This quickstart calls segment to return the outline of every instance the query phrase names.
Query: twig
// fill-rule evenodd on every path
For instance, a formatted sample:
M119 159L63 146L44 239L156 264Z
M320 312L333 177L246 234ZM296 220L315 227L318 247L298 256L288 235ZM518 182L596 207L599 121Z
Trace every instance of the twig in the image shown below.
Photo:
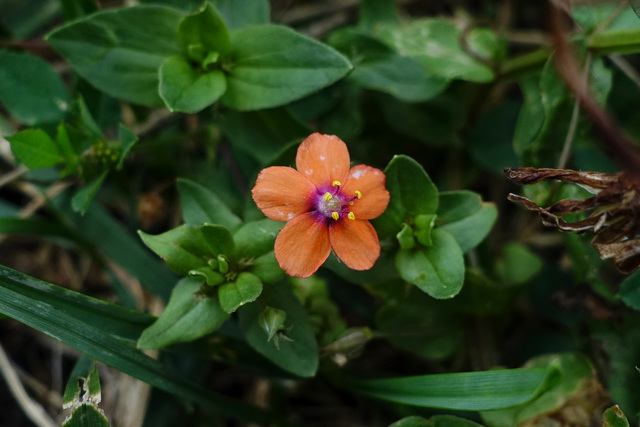
M57 424L54 421L46 412L41 405L31 399L24 388L17 374L5 352L1 344L0 347L0 372L6 381L10 391L24 412L34 424L40 427L56 427Z
M579 116L580 106L579 100L576 97L574 104L567 134L564 142L562 151L558 162L557 169L564 169L567 163L571 146L575 136L575 133ZM584 80L588 82L589 71L591 64L592 57L590 53L587 53L584 68Z
M630 177L640 182L640 155L634 142L620 130L613 120L602 108L597 102L589 90L587 83L581 76L581 71L574 53L567 40L565 18L559 8L551 7L551 26L556 47L555 62L556 68L568 87L574 94L582 107L591 118L605 148L619 165L628 172Z
M640 75L629 63L629 62L620 55L609 55L608 57L614 65L615 65L635 84L640 88Z
M25 166L23 165L15 169L0 176L0 187L1 187L14 180L18 178L22 175L28 172L30 170Z

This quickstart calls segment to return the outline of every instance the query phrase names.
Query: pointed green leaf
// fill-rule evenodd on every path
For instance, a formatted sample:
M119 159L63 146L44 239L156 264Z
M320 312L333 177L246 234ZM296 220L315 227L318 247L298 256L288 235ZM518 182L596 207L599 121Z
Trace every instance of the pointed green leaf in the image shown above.
M7 315L89 356L125 373L184 399L195 402L214 411L251 423L266 424L270 415L267 411L211 391L196 385L193 381L181 376L170 367L148 356L119 339L115 338L104 331L104 324L99 318L89 323L51 302L48 290L54 286L0 265L0 313Z
M461 40L464 36L469 45L474 33L481 29L475 29L465 34L452 21L441 18L432 18L430 19L417 19L400 26L393 24L379 27L377 32L379 37L399 53L419 60L428 74L440 76L449 80L456 79L462 79L474 82L489 82L495 77L490 67L477 59L462 47ZM476 51L476 54L485 53Z
M241 272L235 281L219 286L218 291L218 297L222 308L225 312L230 314L234 312L240 307L248 303L256 300L262 292L263 286L259 278L253 274L246 272Z
M250 346L277 365L289 372L304 377L314 376L318 366L318 347L313 330L308 320L306 312L292 292L290 286L281 282L277 282L264 288L263 293L260 298L260 304L255 303L246 305L238 310L240 326L245 337ZM287 331L286 336L290 339L280 339L278 347L274 344L274 340L269 341L269 335L261 325L260 318L264 306L269 306L286 312L287 316L284 327Z
M70 104L70 96L60 77L45 60L24 53L20 54L11 52L7 50L0 50L0 101L14 118L27 125L61 121Z
M390 201L386 211L373 222L382 238L394 236L400 229L403 222L407 222L417 215L422 214L435 214L438 208L438 193L437 189L421 165L411 158L403 155L395 155L385 169L386 179L386 187L390 194Z
M64 420L61 427L109 427L110 423L103 410L100 409L96 406L88 404L82 404L72 410L70 417Z
M223 311L217 298L200 297L195 294L200 288L202 281L196 278L186 278L179 281L173 291L166 307L158 319L142 333L138 342L138 348L145 349L159 349L178 342L188 342L208 334L217 329L229 316Z
M242 220L232 212L222 200L211 191L205 187L193 181L183 178L178 178L177 183L178 191L180 195L182 208L182 212L185 222L189 224L200 225L204 223L220 224L232 231L236 230L242 224Z
M102 254L115 262L140 281L142 285L164 300L168 299L172 288L175 284L176 278L168 269L141 244L140 240L136 237L118 221L109 215L96 203L90 205L84 216L73 211L71 207L71 197L68 191L53 200L50 207L58 219L73 235L75 240L94 253L96 257L100 258Z
M130 7L102 11L62 26L47 35L46 39L72 66L80 75L100 90L114 97L149 106L162 106L163 104L158 94L158 69L167 57L182 53L177 33L178 25L183 16L182 12L168 7L139 5Z
M63 161L63 154L54 140L45 132L39 129L29 129L18 133L8 138L13 152L25 165L31 169L37 169L55 166Z
M188 59L177 54L166 59L160 67L160 74L159 93L168 109L173 112L196 113L217 101L226 90L226 79L223 73L217 70L201 73L192 67Z
M100 395L101 390L97 368L94 360L83 355L78 361L72 371L64 391L63 398L63 408L67 408L75 404L80 405L86 397L94 398Z
M268 0L212 0L213 4L223 17L229 29L233 30L245 27L268 24L270 20L270 4Z
M628 427L630 426L629 422L624 414L617 404L607 409L606 409L603 415L603 420L602 427Z
M119 125L118 129L119 131L119 137L121 146L119 159L116 168L117 170L121 170L124 164L124 161L134 144L138 141L138 137L129 129L123 125Z
M267 219L262 220L246 223L235 232L233 237L235 242L238 256L243 257L252 258L261 256L273 250L276 238L278 233L285 224Z
M201 8L192 14L185 17L181 20L178 29L178 37L184 49L189 52L191 60L202 61L207 54L211 52L216 52L220 55L226 54L229 48L230 38L225 22L219 12L213 7L211 3L206 2ZM199 55L192 55L196 50L199 51Z
M396 257L396 266L402 279L417 286L432 297L439 299L451 298L458 294L463 286L465 269L463 255L458 245L453 237L442 229L434 229L432 232L433 246L411 250L400 250Z
M100 176L90 182L77 192L72 199L72 208L77 212L84 214L88 208L90 203L99 190L102 184L109 172L109 170L105 170Z
M509 427L523 424L528 420L540 415L555 412L566 406L570 402L581 401L588 392L589 387L593 387L592 378L594 374L593 369L586 357L578 354L567 353L559 355L545 355L537 357L526 364L527 370L555 370L556 378L544 392L539 394L531 401L522 403L511 408L480 413L483 419L488 425L498 427Z
M479 244L489 233L497 218L498 213L494 203L484 203L479 194L468 191L455 191L453 192L444 192L439 194L438 222L442 230L446 231L454 237L459 245L464 254Z
M149 235L139 230L139 234L145 244L158 255L177 273L187 275L190 271L206 266L209 259L214 259L220 254L231 255L233 251L233 241L231 235L224 227L210 224L199 226L184 224L178 227L158 235Z
M530 401L548 389L558 378L558 372L555 367L544 369L524 369L498 370L393 378L369 380L341 380L341 384L363 395L408 405L467 411L488 410L512 407Z
M349 61L330 47L285 27L269 25L245 27L231 32L231 46L230 57L234 60L225 67L228 71L227 90L220 100L231 108L243 111L263 109L283 105L317 91L333 83L346 75L351 68Z
M416 416L412 416L406 417L388 426L390 427L482 427L481 425L467 419L458 417L451 415L437 415L427 419Z

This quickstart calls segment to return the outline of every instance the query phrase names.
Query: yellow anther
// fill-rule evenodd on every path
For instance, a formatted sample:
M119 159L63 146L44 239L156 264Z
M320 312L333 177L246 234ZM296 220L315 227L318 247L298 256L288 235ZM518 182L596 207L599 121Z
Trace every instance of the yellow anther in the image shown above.
M339 215L338 212L333 211L331 215L333 219L337 221L339 219Z
M361 199L362 198L362 194L359 190L355 190L355 193L358 199Z
M332 185L335 186L340 186L342 185L340 181L334 180L336 181L333 181Z
M349 212L348 216L347 214L348 219L353 220L355 220L355 216L353 212Z
M333 198L333 195L331 194L332 193L326 192L324 196L324 201L328 201Z

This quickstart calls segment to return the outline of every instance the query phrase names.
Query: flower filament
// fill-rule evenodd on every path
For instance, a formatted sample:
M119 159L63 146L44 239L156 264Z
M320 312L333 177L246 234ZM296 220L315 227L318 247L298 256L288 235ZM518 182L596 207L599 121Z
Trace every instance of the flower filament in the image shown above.
M355 214L349 210L349 206L353 206L356 201L362 198L362 192L355 190L355 196L351 197L346 196L341 189L341 182L336 180L332 182L332 186L324 191L324 194L320 193L322 195L317 199L316 206L316 210L326 218L330 218L337 221L341 218L345 217L351 220L355 220Z

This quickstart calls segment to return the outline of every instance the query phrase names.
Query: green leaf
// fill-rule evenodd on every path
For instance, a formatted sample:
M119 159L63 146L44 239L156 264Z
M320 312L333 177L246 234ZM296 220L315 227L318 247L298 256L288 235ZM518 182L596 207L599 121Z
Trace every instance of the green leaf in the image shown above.
M49 299L48 289L54 286L9 269L0 265L0 312L57 340L87 355L127 374L189 401L196 402L213 411L228 415L247 422L266 424L270 415L265 410L249 405L198 386L192 381L179 375L169 366L144 354L121 340L115 338L105 332L103 323L98 319L92 322L87 322L53 303ZM25 289L34 289L35 293L24 294Z
M57 130L56 142L64 159L66 165L65 169L61 172L61 176L76 174L80 159L76 149L69 134L73 135L73 131L69 126L62 122L58 127Z
M224 74L220 71L215 70L201 74L193 68L188 59L177 54L166 59L160 67L159 93L168 109L172 112L196 113L217 101L226 90L226 80Z
M158 69L166 58L182 53L177 34L178 25L183 16L182 12L167 7L142 5L102 11L60 27L47 35L46 39L58 53L70 62L75 71L97 88L111 96L147 106L162 106L163 104L158 94Z
M158 319L141 334L137 344L139 349L159 349L175 343L191 341L213 332L228 319L228 315L222 308L217 298L200 296L196 295L202 285L202 280L195 278L184 278L177 283L167 305Z
M234 239L238 256L250 258L258 257L272 251L275 243L275 239L279 231L285 224L267 219L257 221L249 222L238 229L234 234Z
M391 25L400 23L394 0L363 0L360 5L359 13L358 26L359 27L371 30L375 29L379 25L384 24Z
M18 40L23 40L32 37L38 37L34 33L42 28L43 25L50 25L51 21L57 19L58 7L58 1L52 0L0 0L0 8L3 12L0 15L0 26L4 32Z
M105 170L101 175L87 184L73 196L72 201L72 207L74 211L84 214L88 208L90 203L99 190L101 186L109 172L109 170Z
M110 303L61 287L37 280L5 267L0 266L0 289L20 295L19 299L40 302L63 312L81 322L91 325L99 325L103 333L116 338L135 342L142 330L152 323L153 317L147 314L128 309L119 305Z
M96 406L91 404L82 404L72 410L71 416L62 423L62 427L109 427L110 423L104 412Z
M205 2L201 8L192 14L185 17L181 20L178 29L178 37L185 51L188 52L189 58L199 62L205 59L210 53L217 53L218 56L226 54L229 48L230 40L229 32L221 15L209 2Z
M530 280L542 269L543 265L542 260L523 245L517 242L513 242L506 245L503 249L503 255L496 263L496 273L503 283L510 285L524 284Z
M403 101L410 102L419 102L431 99L446 89L448 80L440 76L427 73L419 61L408 56L401 55L366 33L351 29L334 32L328 42L349 57L355 67L348 77L349 80L356 82L366 88L388 93Z
M213 0L213 4L223 17L229 29L236 29L264 24L268 24L270 20L270 5L268 0Z
M60 2L62 9L62 13L65 18L65 20L69 21L75 19L88 15L97 11L97 5L91 0L61 0Z
M398 232L402 224L418 214L435 214L438 208L438 194L437 189L421 165L409 157L402 155L395 155L385 169L386 179L386 186L390 194L390 200L387 210L373 222L382 238L394 235Z
M63 408L71 408L71 415L61 425L65 427L99 427L97 426L109 427L110 423L102 410L98 408L97 404L101 402L101 389L98 370L94 360L84 356L79 359L73 370L66 387L63 398Z
M463 116L463 112L460 108L460 101L446 93L429 101L420 103L404 103L393 97L383 94L376 97L376 101L382 111L387 125L393 130L399 134L421 142L429 146L438 147L444 147L457 146L460 142L459 134L467 119Z
M437 415L427 419L416 416L412 416L406 417L388 426L390 427L482 427L481 425L469 420L451 415Z
M100 401L101 389L98 372L94 360L82 355L76 364L67 382L63 396L63 409L73 405L82 403L86 397L93 399L98 398ZM80 378L81 382L78 381Z
M207 266L208 260L215 259L220 254L231 256L234 250L233 240L228 230L222 226L209 224L198 226L185 224L158 235L149 235L139 230L139 234L145 244L158 255L178 274L186 275L192 270Z
M267 284L272 283L284 277L285 273L280 267L276 259L273 250L251 261L251 265L245 270L259 277L262 282Z
M119 132L119 136L121 147L120 154L116 168L117 170L121 170L124 164L124 161L129 153L134 144L138 141L138 137L129 129L123 125L119 125L118 128Z
M602 427L628 427L630 426L629 422L622 411L617 404L613 406L604 411Z
M427 74L443 77L448 80L459 79L482 83L493 80L494 74L490 67L478 60L471 54L463 49L461 42L462 37L470 38L477 29L472 30L469 34L463 35L460 30L453 22L440 18L418 19L405 23L401 26L394 25L380 26L377 31L378 37L401 54L415 58L421 62Z
M18 133L8 138L13 152L29 169L37 169L55 166L63 161L63 156L56 142L45 132L39 129L29 129Z
M494 204L483 202L479 194L468 191L455 191L453 192L444 192L439 195L438 221L441 229L446 231L455 238L463 253L467 252L479 244L489 233L497 218L498 213Z
M0 49L0 101L15 119L27 125L61 121L69 107L70 97L68 92L59 76L46 61L25 53L19 54Z
M629 2L635 14L639 17L640 17L640 1L636 0L630 0L630 2Z
M231 108L243 111L263 109L283 105L317 91L333 83L346 75L352 67L347 59L331 48L323 44L285 27L270 25L248 27L233 31L231 35L231 62L225 67L228 71L227 90L220 100Z
M183 178L178 178L177 183L177 187L181 198L182 212L185 222L189 224L198 225L205 223L219 224L227 228L232 231L237 230L242 224L242 220L233 213L222 200L211 191L205 187L193 181Z
M124 228L122 224L110 216L95 203L90 205L84 216L75 213L71 207L70 196L67 192L54 199L51 206L57 218L74 236L74 240L82 243L86 247L101 255L95 255L99 260L103 254L121 266L130 274L137 279L150 291L164 300L168 299L176 280L175 276L141 244L139 239L134 237L130 231Z
M283 107L249 112L239 112L231 110L221 111L218 121L223 131L232 142L235 147L250 155L259 161L261 165L270 164L282 151L286 147L294 141L300 141L312 133L312 129L307 125L293 116L288 108Z
M467 411L490 410L510 407L530 401L547 389L557 377L557 370L553 367L545 369L524 369L498 370L417 376L369 380L352 380L342 379L340 384L356 392L367 396L408 405Z
M238 310L240 326L249 345L261 354L285 370L301 377L310 377L315 375L318 365L318 348L314 333L306 314L298 299L294 296L289 285L281 281L265 287L259 300L261 304L248 304ZM266 330L261 326L260 317L264 306L269 306L286 312L287 316L284 328L288 331L285 338L279 340L279 348L274 344L273 340L269 341L269 336Z
M218 297L222 308L226 313L230 314L234 312L240 307L248 303L256 300L262 292L263 288L262 283L258 277L251 273L245 272L241 272L238 276L235 282L227 283L218 287Z
M442 229L434 229L432 232L433 246L411 250L399 250L396 257L396 266L402 279L417 286L424 292L437 299L444 299L451 298L458 294L463 286L465 269L463 255L458 245L453 237Z
M401 299L387 303L376 313L375 322L379 331L393 346L425 358L439 360L451 357L454 353L464 342L464 329L459 315L445 308L437 301L416 289L411 289Z
M468 148L475 161L482 167L497 174L502 175L505 167L516 167L521 163L514 151L513 141L520 105L512 100L500 103L495 107L481 114L470 133L468 144Z
M259 317L259 321L262 328L267 332L268 336L268 341L271 341L277 333L285 329L284 325L286 320L287 314L282 310L276 309L272 307L266 307L262 312Z
M621 282L619 291L617 297L621 299L626 305L640 312L640 270L637 270L632 274L627 277Z
M547 355L538 357L527 363L526 368L533 370L553 370L556 374L556 381L542 393L538 393L533 400L512 408L498 411L482 412L481 416L485 422L493 427L510 427L516 425L520 425L526 421L538 415L554 412L561 409L569 402L584 399L594 385L591 382L593 369L585 357L577 354L564 354L560 355Z

